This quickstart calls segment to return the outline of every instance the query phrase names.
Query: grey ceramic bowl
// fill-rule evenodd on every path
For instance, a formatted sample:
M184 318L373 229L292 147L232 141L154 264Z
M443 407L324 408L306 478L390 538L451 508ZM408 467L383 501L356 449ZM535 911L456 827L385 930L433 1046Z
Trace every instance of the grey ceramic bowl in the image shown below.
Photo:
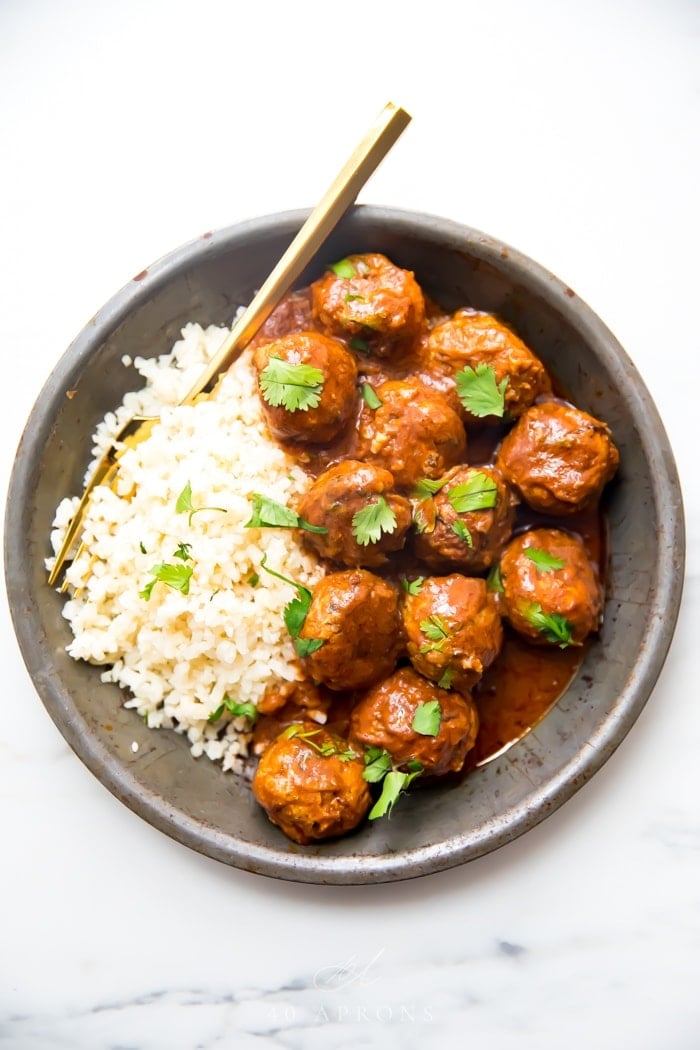
M100 683L98 670L66 656L69 628L61 616L62 598L47 586L43 565L54 508L64 495L80 491L94 425L123 395L131 375L119 362L123 353L153 355L168 351L186 320L228 324L235 306L248 301L301 225L305 211L273 215L207 235L171 253L126 285L87 325L55 367L33 409L17 453L6 510L5 557L8 592L17 636L36 689L65 739L100 781L133 811L177 841L229 865L274 877L317 883L358 883L406 879L458 865L504 845L549 816L595 773L623 740L649 697L669 647L679 607L684 560L684 526L678 476L662 423L634 365L599 318L561 281L513 249L479 232L433 216L361 205L346 216L300 284L320 275L324 263L354 252L377 250L415 272L420 283L448 309L469 303L504 316L559 377L581 407L608 421L621 454L621 469L609 492L609 571L604 625L569 689L538 727L507 753L454 785L417 792L391 816L339 841L306 848L293 844L269 823L244 784L206 759L192 760L185 739L169 731L148 731L134 713L123 709L120 690Z

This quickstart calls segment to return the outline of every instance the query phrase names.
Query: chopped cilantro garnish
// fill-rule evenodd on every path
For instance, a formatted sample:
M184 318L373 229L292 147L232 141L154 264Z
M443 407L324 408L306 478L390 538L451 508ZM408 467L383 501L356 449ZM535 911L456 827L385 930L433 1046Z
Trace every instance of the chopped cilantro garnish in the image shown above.
M198 512L208 510L226 513L226 509L221 507L207 506L195 507L192 500L192 489L189 480L176 500L176 513L188 513L188 524L191 525L193 516Z
M368 382L362 383L361 394L364 401L371 410L375 410L380 407L383 403L376 393L373 387Z
M260 375L259 382L264 400L273 407L283 406L287 411L294 412L299 410L305 411L318 407L324 384L324 374L319 368L303 363L293 364L273 355Z
M366 749L364 756L365 768L362 775L368 783L382 783L381 792L367 818L373 820L390 814L396 801L409 785L423 770L422 764L415 759L406 763L406 771L395 768L390 753L386 750L375 746L371 746Z
M424 500L429 498L441 490L447 482L446 479L433 479L423 478L416 483L413 492L414 499Z
M359 337L353 337L350 341L350 347L355 350L365 355L371 355L371 348L365 340Z
M412 727L415 732L421 735L435 737L439 734L442 714L441 706L438 700L431 700L419 704L416 708L412 722Z
M219 720L225 710L229 711L234 717L244 717L250 720L251 724L254 724L258 716L258 712L256 706L250 702L238 702L229 696L225 696L223 701L215 711L208 716L208 723L214 723Z
M383 496L379 496L374 502L369 504L353 515L352 522L352 533L359 545L366 546L372 543L376 543L380 540L382 533L393 533L397 525L396 515Z
M473 539L470 531L459 518L452 523L452 530L458 537L460 539L466 543L469 548L473 548Z
M432 641L443 641L448 638L449 632L443 619L438 614L431 614L428 618L420 622L420 630Z
M368 814L368 820L374 820L385 815L390 816L393 807L401 794L407 789L410 784L422 771L422 767L409 772L392 769L384 775L381 794Z
M156 583L161 582L185 595L189 594L189 587L190 579L193 573L193 567L183 564L177 565L164 562L151 568L149 572L153 579L147 583L143 590L139 592L140 597L149 600Z
M349 259L346 258L330 265L329 268L339 277L342 279L350 279L357 276L357 271Z
M363 772L363 776L366 781L372 783L379 782L392 767L392 762L391 755L384 749L376 747L370 747L366 749L364 758L365 764L365 768Z
M246 522L245 527L269 527L292 528L298 527L310 532L324 534L328 532L327 527L316 526L303 519L295 512L268 497L255 492L251 499L253 510L250 520Z
M300 724L296 723L289 726L279 734L280 738L291 739L296 738L304 741L323 757L337 756L340 761L350 761L360 756L350 747L340 749L335 742L330 740L320 743L314 739L322 732L321 728L305 730Z
M554 571L563 568L566 564L565 560L556 557L544 549L532 547L524 549L524 554L533 562L538 571L546 573Z
M505 393L508 383L508 377L504 377L501 382L497 383L494 370L492 366L481 363L474 368L467 366L457 373L455 377L457 392L463 405L475 417L495 416L502 417L505 409Z
M408 594L415 596L419 594L425 579L425 577L420 576L412 580L408 580L406 577L402 577L401 581L404 589Z
M491 569L487 578L487 589L492 592L502 594L504 593L504 589L501 578L500 570L500 566L497 562Z
M453 668L447 667L437 684L441 688L446 690L450 689L454 676Z
M447 494L448 501L457 513L463 513L492 508L496 505L497 497L497 483L489 476L479 471L475 471L466 482L457 485L450 489Z
M184 561L192 560L190 553L192 546L190 543L180 542L176 550L174 551L172 556Z
M557 644L563 649L570 645L580 644L573 641L572 634L572 625L563 615L556 613L546 614L539 603L533 603L525 612L526 619L533 626L549 641Z
M296 653L301 659L320 649L326 640L301 638L299 634L304 625L311 603L313 595L311 590L291 579L269 568L266 563L267 554L264 554L261 563L261 568L271 575L293 586L297 591L297 597L291 600L285 608L283 615L285 625L292 639Z

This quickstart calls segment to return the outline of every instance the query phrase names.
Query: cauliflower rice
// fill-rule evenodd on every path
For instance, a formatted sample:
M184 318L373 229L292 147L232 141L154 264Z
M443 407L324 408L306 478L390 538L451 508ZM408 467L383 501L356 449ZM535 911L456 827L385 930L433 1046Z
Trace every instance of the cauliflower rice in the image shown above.
M142 390L127 394L121 406L100 424L93 438L95 462L121 427L134 414L161 416L148 438L122 455L115 491L103 485L96 488L84 524L84 549L65 573L73 595L62 609L74 636L66 651L75 659L107 666L100 678L129 690L125 706L136 710L152 728L172 728L187 735L193 756L205 754L228 769L237 768L247 751L246 722L225 712L213 725L207 721L226 697L256 704L269 684L300 678L299 665L283 619L284 607L296 593L292 587L261 569L263 554L270 568L309 586L324 573L317 559L301 549L291 530L244 528L251 515L250 495L258 491L287 506L306 491L312 481L271 437L264 422L249 352L244 353L220 382L212 396L191 406L178 405L221 343L228 330L189 323L171 353L152 360L137 358L132 363L147 382ZM148 600L140 594L153 577L149 570L161 563L185 565L175 554L180 544L189 544L187 565L193 569L188 594L156 581ZM55 517L51 541L56 552L78 502L78 496L61 501ZM203 509L192 515L176 510L177 499L189 483L194 507Z

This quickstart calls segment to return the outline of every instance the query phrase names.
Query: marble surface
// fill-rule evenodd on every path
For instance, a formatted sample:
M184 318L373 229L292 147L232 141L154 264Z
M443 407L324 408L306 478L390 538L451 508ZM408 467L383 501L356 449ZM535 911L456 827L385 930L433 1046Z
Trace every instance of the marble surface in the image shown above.
M461 868L399 885L346 888L286 884L232 870L189 851L148 826L109 795L69 750L38 699L20 658L4 602L0 610L3 677L0 764L1 830L0 1046L24 1050L398 1048L479 1044L494 1049L579 1047L690 1050L700 1045L700 1007L697 993L700 885L700 725L693 628L700 611L697 443L698 129L700 10L691 0L552 2L374 3L368 7L310 2L272 3L5 0L0 6L0 308L4 327L1 478L4 493L22 426L50 369L85 321L134 274L181 242L252 215L312 205L364 129L389 98L408 108L415 120L359 199L447 215L512 243L567 281L611 327L640 369L667 426L683 483L689 552L683 604L674 642L652 698L628 738L591 783L544 823L515 843Z

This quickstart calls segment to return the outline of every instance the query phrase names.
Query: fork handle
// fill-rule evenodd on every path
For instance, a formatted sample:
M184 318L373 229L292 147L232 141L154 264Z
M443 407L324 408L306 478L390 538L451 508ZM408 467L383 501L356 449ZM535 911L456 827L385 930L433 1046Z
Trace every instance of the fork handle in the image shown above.
M333 229L356 198L360 190L411 120L410 114L390 102L384 108L375 123L355 150L304 223L291 243L241 316L234 324L231 331L196 383L183 399L182 404L190 404L205 391L216 377L228 368L256 333L285 294L310 262Z

